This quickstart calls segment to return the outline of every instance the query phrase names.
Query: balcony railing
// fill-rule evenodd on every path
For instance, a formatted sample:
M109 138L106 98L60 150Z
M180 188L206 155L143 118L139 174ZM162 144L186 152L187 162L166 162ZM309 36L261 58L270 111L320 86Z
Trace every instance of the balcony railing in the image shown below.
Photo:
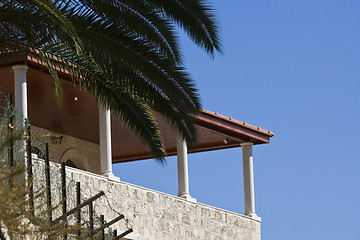
M161 240L172 239L218 239L261 240L260 229L260 222L250 217L227 211L196 202L187 201L182 198L174 196L120 181L112 180L103 176L70 167L66 167L67 205L69 209L76 207L76 186L79 181L81 185L81 201L88 199L102 191L105 193L104 197L96 199L93 203L93 208L95 216L104 215L104 219L107 223L121 214L125 216L126 221L119 221L112 225L108 231L126 232L129 228L134 231L124 239L157 239ZM34 189L44 187L44 181L41 177L45 171L45 164L43 160L34 160L33 164L34 180ZM51 163L52 174L50 178L51 182L57 183L61 183L61 165L56 163ZM52 191L53 205L59 204L61 200L61 189L54 187ZM53 215L54 219L62 215L60 207ZM82 211L89 211L85 209Z

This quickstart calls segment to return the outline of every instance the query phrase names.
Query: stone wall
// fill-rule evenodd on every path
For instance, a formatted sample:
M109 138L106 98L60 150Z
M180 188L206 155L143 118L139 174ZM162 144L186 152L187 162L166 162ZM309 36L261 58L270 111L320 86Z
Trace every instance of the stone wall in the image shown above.
M109 221L121 214L125 215L126 221L122 220L113 226L112 229L117 229L119 234L131 227L134 232L128 235L127 239L150 240L179 240L190 239L213 240L227 239L248 240L260 240L260 222L245 216L202 204L190 202L177 197L123 182L109 180L101 176L72 168L67 168L67 178L68 204L69 208L74 207L75 199L75 190L76 182L81 182L81 187L82 201L96 194L101 190L105 192L104 196L94 202L94 207L96 215L105 215L105 220ZM60 177L60 169L58 165L53 162L51 172L51 182L59 183ZM35 161L34 171L37 178L43 176L44 167L43 160ZM53 192L60 195L60 189L53 188ZM41 185L44 181L39 178L36 182ZM60 199L53 199L54 204ZM84 209L83 213L88 210Z

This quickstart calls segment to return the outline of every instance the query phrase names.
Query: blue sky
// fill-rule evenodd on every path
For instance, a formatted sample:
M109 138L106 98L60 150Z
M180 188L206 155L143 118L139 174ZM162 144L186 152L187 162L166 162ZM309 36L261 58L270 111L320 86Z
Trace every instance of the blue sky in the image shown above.
M357 143L360 133L360 28L360 1L302 0L255 1L235 0L215 0L214 4L220 22L225 55L212 59L181 35L187 68L195 80L200 91L204 108L272 131L276 134L268 145L254 146L255 196L257 214L262 217L262 240L359 239L360 191L360 148ZM189 155L190 194L200 202L240 213L244 213L241 148ZM177 195L177 181L176 158L167 158L168 166L162 167L153 160L114 165L114 172L124 181Z

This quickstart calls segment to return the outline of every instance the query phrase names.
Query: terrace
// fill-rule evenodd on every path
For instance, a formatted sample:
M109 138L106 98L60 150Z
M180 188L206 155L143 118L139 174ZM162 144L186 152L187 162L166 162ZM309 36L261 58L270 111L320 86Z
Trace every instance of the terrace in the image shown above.
M34 56L27 54L5 56L0 59L0 84L2 93L14 95L15 107L24 117L29 119L33 130L48 143L55 168L62 162L67 163L66 173L68 185L81 182L84 200L102 190L107 195L106 200L93 202L95 210L104 214L106 219L111 220L117 212L124 214L128 222L115 225L120 231L130 226L134 232L127 236L131 239L260 239L260 220L255 211L254 180L252 145L269 143L272 132L203 109L195 119L199 138L196 144L188 147L186 143L160 114L154 113L159 123L168 156L177 155L179 196L173 196L123 182L112 171L112 164L139 160L150 159L151 155L142 142L119 121L111 115L111 110L97 105L87 92L83 91L67 79L65 72L58 68L63 90L63 103L61 108L57 107L53 91L53 80L41 62ZM188 154L236 147L242 147L243 153L244 198L245 210L244 215L234 213L199 203L191 197L189 190L188 167ZM34 172L43 170L43 161L38 159ZM70 191L68 198L69 205L76 196ZM57 181L54 174L52 181Z

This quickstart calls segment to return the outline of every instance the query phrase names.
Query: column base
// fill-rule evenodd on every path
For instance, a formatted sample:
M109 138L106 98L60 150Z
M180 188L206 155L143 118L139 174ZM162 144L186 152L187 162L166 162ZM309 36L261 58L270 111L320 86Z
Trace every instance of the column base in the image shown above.
M108 178L110 180L116 181L120 181L120 178L114 175L113 173L105 172L106 173L102 173L101 175Z
M255 213L249 213L244 215L250 217L253 219L259 221L261 221L261 217L257 216L257 214Z
M197 201L197 199L193 198L187 193L183 194L179 194L178 197L182 198L190 202L192 202L196 203Z

